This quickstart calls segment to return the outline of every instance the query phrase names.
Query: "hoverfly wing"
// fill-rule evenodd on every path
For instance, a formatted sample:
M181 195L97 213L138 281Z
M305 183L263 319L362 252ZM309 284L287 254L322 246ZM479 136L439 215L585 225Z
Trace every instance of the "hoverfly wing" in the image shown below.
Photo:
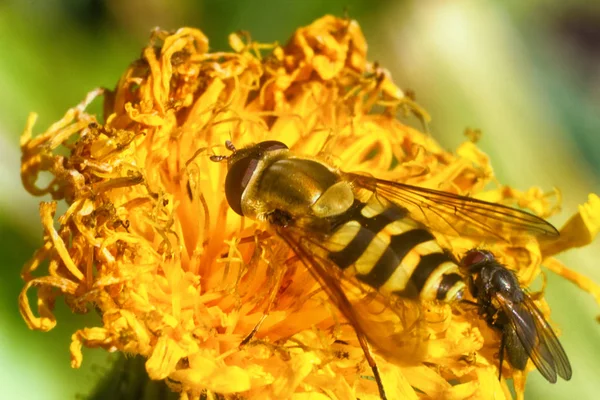
M557 229L545 220L527 212L506 206L455 194L406 184L378 179L370 176L344 172L342 175L353 183L357 189L365 189L374 193L378 196L407 210L412 218L424 224L437 232L454 236L465 236L479 238L495 238L501 240L508 240L512 235L525 232L538 236L554 237L559 235Z
M324 291L356 331L363 334L374 348L389 360L406 365L415 365L422 361L426 352L426 344L424 340L426 336L423 318L421 317L419 303L381 294L376 290L358 281L355 276L349 276L323 254L323 243L303 230L293 227L278 227L277 233L295 253L320 285Z
M529 357L540 372L549 382L554 383L557 381L557 374L567 381L571 376L571 367L567 356L553 331L529 295L525 294L524 301L516 303L499 293L495 296L509 320L511 326Z

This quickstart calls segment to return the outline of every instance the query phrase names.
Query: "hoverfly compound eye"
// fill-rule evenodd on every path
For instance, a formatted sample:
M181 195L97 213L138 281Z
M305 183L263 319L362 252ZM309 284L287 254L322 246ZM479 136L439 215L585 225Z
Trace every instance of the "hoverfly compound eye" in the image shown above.
M256 147L265 152L283 149L288 149L288 148L284 143L277 141L272 140L270 141L265 141L258 143Z
M462 265L468 268L475 266L479 264L490 260L491 255L488 251L475 249L467 252L463 258L461 262Z
M225 192L227 200L232 210L238 214L243 216L242 203L242 196L258 166L262 158L269 152L288 148L284 143L277 141L264 141L248 148L237 151L233 154L229 162L227 175L225 183Z
M258 164L258 159L250 157L243 157L235 162L230 166L226 177L225 186L225 192L227 200L231 208L238 214L243 216L242 207L242 195L255 169Z

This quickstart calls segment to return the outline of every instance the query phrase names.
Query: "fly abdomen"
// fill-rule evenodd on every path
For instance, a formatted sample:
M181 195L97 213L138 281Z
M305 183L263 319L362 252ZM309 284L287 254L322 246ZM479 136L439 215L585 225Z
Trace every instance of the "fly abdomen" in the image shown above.
M404 297L446 301L450 301L462 295L464 283L458 272L458 267L439 245L431 232L415 221L407 217L405 210L394 205L382 206L377 200L366 203L357 203L333 222L333 231L326 241L325 247L329 250L328 258L347 273L356 275L357 279L384 293L391 293Z

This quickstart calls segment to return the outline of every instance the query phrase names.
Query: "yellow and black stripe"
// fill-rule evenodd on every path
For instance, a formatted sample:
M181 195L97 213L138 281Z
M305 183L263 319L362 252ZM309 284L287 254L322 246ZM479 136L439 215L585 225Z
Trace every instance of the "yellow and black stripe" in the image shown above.
M384 293L391 293L404 297L431 300L450 301L460 298L465 286L463 278L459 273L459 267L437 242L432 233L423 226L407 217L407 211L393 204L383 205L374 199L366 203L356 201L354 205L341 215L333 218L331 233L327 238L325 246L328 250L328 258L346 273L355 275L358 280Z

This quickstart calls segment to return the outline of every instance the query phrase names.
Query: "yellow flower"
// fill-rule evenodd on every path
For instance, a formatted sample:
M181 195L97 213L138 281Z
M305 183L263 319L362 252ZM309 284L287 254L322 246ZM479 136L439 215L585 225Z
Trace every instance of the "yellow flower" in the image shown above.
M50 194L54 201L41 203L40 212L45 242L22 271L26 284L19 299L21 313L31 329L50 331L57 323L52 310L59 296L76 312L99 311L103 326L85 328L73 333L71 349L72 367L81 366L83 346L144 356L149 378L164 381L184 398L198 399L203 393L235 394L245 398L343 399L378 398L377 388L354 333L303 266L291 257L290 250L274 237L261 233L265 226L241 218L229 209L223 190L226 167L209 159L229 138L238 147L265 140L278 139L300 154L323 157L347 170L368 171L380 177L528 208L545 218L555 209L539 189L520 192L507 187L481 192L494 176L488 159L472 142L463 143L454 154L445 151L429 136L402 122L412 114L424 122L429 117L393 83L386 70L366 61L366 41L356 21L326 16L297 31L286 46L257 44L241 33L229 36L233 52L208 53L208 39L198 30L184 27L175 32L155 31L141 58L130 65L113 91L97 89L40 136L32 137L35 115L31 115L21 141L23 186L35 196ZM414 365L399 365L376 356L389 398L417 399L423 393L433 398L510 398L506 383L497 379L498 336L476 314L449 305L426 304L427 355ZM600 224L600 199L592 194L590 200L563 230L561 240L543 245L531 240L511 244L479 243L462 238L438 238L457 255L483 244L516 272L525 288L539 275L542 259L593 240ZM544 264L600 297L599 287L549 258ZM104 97L104 122L85 110L98 95ZM519 396L523 394L524 374L515 374L505 362L503 376L515 376ZM239 346L265 314L267 306L271 312L248 345ZM26 294L31 287L37 287L37 314L32 311ZM56 200L65 200L68 207L55 226ZM53 178L45 188L36 186L40 174L49 172ZM550 312L540 293L539 304L546 315Z

